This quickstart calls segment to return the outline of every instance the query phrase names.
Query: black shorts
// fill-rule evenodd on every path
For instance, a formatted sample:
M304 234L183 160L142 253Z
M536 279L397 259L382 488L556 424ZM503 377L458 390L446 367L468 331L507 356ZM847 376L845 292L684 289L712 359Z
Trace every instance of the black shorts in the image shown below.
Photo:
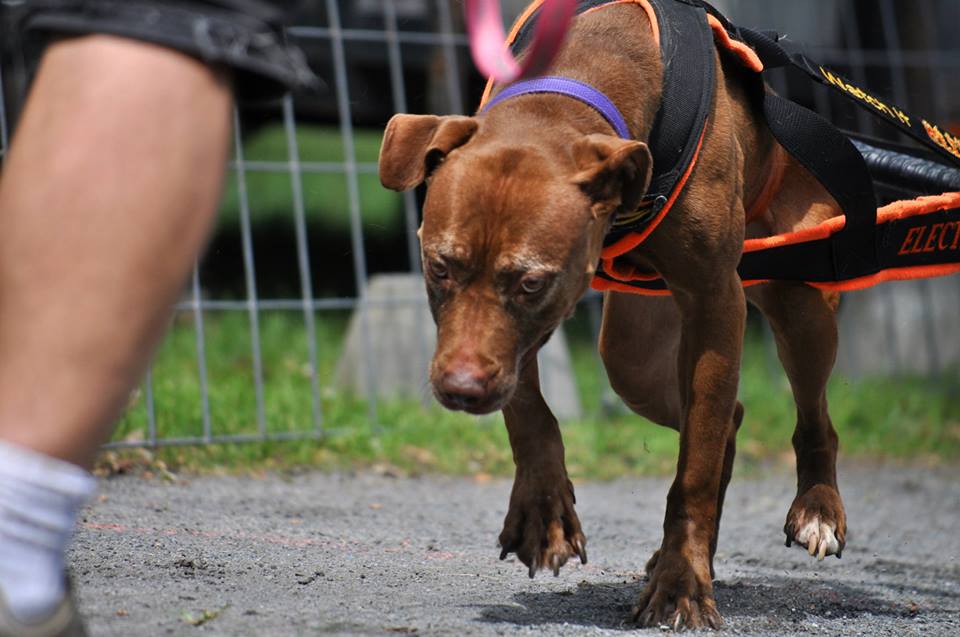
M256 100L275 97L288 90L316 88L319 82L308 66L302 51L287 42L283 28L292 15L297 0L266 1L262 0L27 0L23 3L8 5L4 29L8 47L19 47L21 56L27 51L37 52L52 38L68 35L99 33L123 36L168 47L195 57L207 63L230 68L233 73L235 93L240 100Z

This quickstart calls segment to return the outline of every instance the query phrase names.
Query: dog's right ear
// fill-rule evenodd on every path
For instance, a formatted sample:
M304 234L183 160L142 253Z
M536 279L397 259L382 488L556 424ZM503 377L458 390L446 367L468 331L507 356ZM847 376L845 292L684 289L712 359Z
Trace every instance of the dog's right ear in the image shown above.
M640 202L650 184L652 173L652 157L647 145L641 142L603 134L591 134L577 141L572 148L574 159L579 171L573 179L594 201L603 205L610 210L618 209L633 210Z
M452 150L464 144L471 138L478 128L477 121L471 117L398 114L391 118L385 132L379 156L379 172L381 183L387 188L398 191L408 190L421 184Z

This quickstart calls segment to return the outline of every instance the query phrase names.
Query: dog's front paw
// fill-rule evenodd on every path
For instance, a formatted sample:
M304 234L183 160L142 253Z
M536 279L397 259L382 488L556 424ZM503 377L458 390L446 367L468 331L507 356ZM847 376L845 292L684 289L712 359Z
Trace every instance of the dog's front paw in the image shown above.
M834 488L824 484L818 484L796 497L788 513L784 530L788 548L794 542L807 550L809 554L823 560L825 556L834 554L840 557L845 544L846 523L844 507L838 492Z
M681 551L662 549L652 559L653 565L648 573L649 581L633 611L633 620L644 627L666 626L676 631L687 629L709 628L718 629L722 624L722 619L717 609L713 594L709 563L704 559L701 564L692 562Z
M513 552L528 568L529 577L533 578L539 569L548 569L559 576L559 570L570 558L577 556L583 564L587 564L586 541L574 508L575 498L572 484L565 476L558 480L545 479L543 475L525 476L519 472L511 495L509 508L499 540L501 561Z

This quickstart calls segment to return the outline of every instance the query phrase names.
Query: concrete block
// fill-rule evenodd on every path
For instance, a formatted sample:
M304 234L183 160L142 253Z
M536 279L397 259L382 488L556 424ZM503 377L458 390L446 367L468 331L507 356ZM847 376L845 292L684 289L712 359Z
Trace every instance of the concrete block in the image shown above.
M542 392L553 413L558 419L567 420L581 418L583 413L578 389L573 371L572 361L564 332L561 326L552 336L538 354L538 359Z
M418 275L401 273L376 275L369 280L367 302L354 310L350 320L342 352L337 367L335 381L338 389L366 397L370 395L370 385L374 386L376 395L381 398L418 398L427 401L433 399L428 384L428 367L436 346L436 329L428 307L423 278ZM363 313L366 309L365 324Z

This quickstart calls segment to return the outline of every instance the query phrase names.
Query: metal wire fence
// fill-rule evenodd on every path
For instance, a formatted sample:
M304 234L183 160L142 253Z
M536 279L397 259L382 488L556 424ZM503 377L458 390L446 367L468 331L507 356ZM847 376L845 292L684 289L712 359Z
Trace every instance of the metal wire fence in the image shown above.
M356 312L365 389L361 410L367 425L388 424L378 392L378 365L370 316L377 308L417 307L427 322L422 296L371 298L368 286L371 275L384 269L371 266L368 212L371 191L366 182L377 172L374 158L357 153L358 132L381 127L391 112L424 111L466 113L474 106L482 83L470 65L461 19L461 3L444 0L325 0L287 33L304 48L328 87L323 97L286 96L279 111L268 115L236 111L228 196L236 201L242 290L232 295L215 295L199 264L177 309L176 330L193 333L190 360L196 380L195 412L174 415L190 425L169 430L171 401L157 401L157 391L174 371L149 371L132 408L141 418L140 434L115 441L112 446L149 446L296 439L334 434L344 423L335 400L330 398L331 374L320 372L330 354L324 328L332 316L342 328L344 313ZM809 44L807 53L903 106L947 123L960 121L960 47L950 38L951 0L897 1L820 0L801 3L770 3L757 0L731 0L715 3L744 25L777 29ZM953 367L936 336L939 329L932 282L883 285L876 291L883 311L860 329L882 333L889 346L887 369L878 369L856 351L856 338L846 358L847 373L901 373L909 367L899 358L901 327L896 290L908 285L919 291L926 355L921 371L940 374ZM257 268L278 255L257 248L256 175L288 176L287 225L292 228L296 294L265 293ZM319 282L311 233L322 220L312 212L303 183L319 175L341 178L346 196L341 200L349 236L343 267L352 272L352 291L331 290ZM211 398L210 363L221 352L210 350L211 334L224 315L245 317L245 333L235 347L243 349L244 388L240 397L251 409L242 426L223 427ZM273 400L265 322L279 315L298 317L299 335L283 342L303 365L297 399L302 403L294 416L284 415L282 401ZM825 90L780 74L773 77L774 89L808 103L843 126L876 135L884 134L869 117L854 111ZM399 198L398 240L391 244L393 251L407 253L398 268L416 274L420 269L417 230L420 212L417 195L411 191ZM338 140L340 158L303 159L301 131L307 123L327 125ZM282 128L286 156L249 157L247 126L258 129L266 119ZM600 326L601 297L592 293L583 302L577 319L594 337ZM8 148L8 97L0 100L0 159ZM414 339L428 361L430 342L415 333L398 337ZM606 388L602 400L592 401L593 409L616 403ZM764 342L770 357L776 357L768 331ZM590 372L603 377L598 360ZM956 277L945 284L960 291Z

